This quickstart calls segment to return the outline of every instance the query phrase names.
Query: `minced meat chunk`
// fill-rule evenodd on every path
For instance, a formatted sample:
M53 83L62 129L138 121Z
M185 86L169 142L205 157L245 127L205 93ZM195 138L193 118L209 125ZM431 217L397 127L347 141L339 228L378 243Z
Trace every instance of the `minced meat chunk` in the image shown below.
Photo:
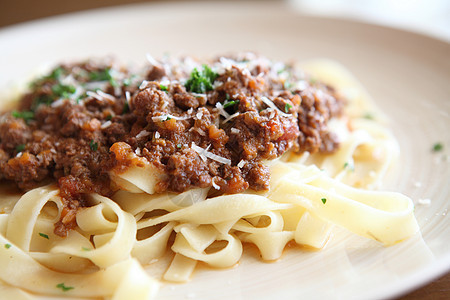
M110 183L109 171L113 169L127 170L129 162L117 158L110 148L117 142L126 143L136 155L145 159L166 175L164 181L158 183L158 191L182 192L194 188L214 187L218 193L239 193L247 189L262 190L269 188L270 173L263 161L277 158L288 151L333 153L338 147L338 140L328 129L328 121L342 113L344 102L333 88L319 82L313 81L287 64L275 63L254 54L246 54L218 58L203 62L181 58L176 62L172 60L149 66L142 72L134 72L113 63L90 61L74 64L63 64L53 69L51 73L34 81L30 89L22 98L16 111L2 113L0 117L0 178L13 181L24 191L52 180L58 182L65 205L65 212L57 226L56 232L61 235L74 226L74 217L78 208L86 205L85 194L96 192L105 195L114 193L114 185Z

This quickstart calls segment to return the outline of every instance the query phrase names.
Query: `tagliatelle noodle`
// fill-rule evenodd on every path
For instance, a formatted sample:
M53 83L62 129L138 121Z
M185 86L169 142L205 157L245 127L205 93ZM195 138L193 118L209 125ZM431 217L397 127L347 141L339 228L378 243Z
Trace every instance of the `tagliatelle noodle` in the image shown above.
M6 234L0 236L0 263L2 267L0 271L0 278L13 286L20 286L26 290L36 293L56 295L67 295L87 297L100 297L113 296L116 291L119 299L122 294L130 295L138 291L142 295L153 295L157 289L157 283L148 277L142 267L130 255L131 249L134 244L136 232L136 223L134 217L120 209L114 202L107 198L93 194L92 199L95 205L84 210L97 210L99 205L105 210L105 214L117 213L117 226L113 228L105 222L90 218L92 214L80 214L76 216L81 220L87 216L89 220L80 221L80 224L90 224L87 229L100 231L114 230L111 239L94 249L88 239L75 230L69 231L69 236L64 239L53 234L53 223L48 220L39 220L38 215L47 202L59 202L58 190L50 186L41 188L35 189L23 195L14 208L10 215L2 215L2 231ZM71 274L54 271L40 264L47 261L53 268L63 271L75 271L70 269L71 263L78 263L84 259L88 259L103 269L86 274ZM34 238L50 241L52 246L46 253L34 252L28 252ZM55 287L62 283L71 289L66 292ZM40 230L44 228L50 229L49 233L36 232L35 227ZM19 214L17 210L26 210L29 214ZM129 277L140 277L138 281ZM25 229L20 232L14 228ZM89 265L81 264L82 268Z
M278 202L296 204L301 206L318 216L335 224L340 225L362 236L374 239L386 245L391 245L412 235L418 231L418 226L414 214L414 207L411 199L399 193L391 192L372 191L357 189L346 185L325 175L320 175L321 171L316 168L317 178L310 180L311 176L303 181L300 175L296 177L286 168L287 175L282 179L268 197Z

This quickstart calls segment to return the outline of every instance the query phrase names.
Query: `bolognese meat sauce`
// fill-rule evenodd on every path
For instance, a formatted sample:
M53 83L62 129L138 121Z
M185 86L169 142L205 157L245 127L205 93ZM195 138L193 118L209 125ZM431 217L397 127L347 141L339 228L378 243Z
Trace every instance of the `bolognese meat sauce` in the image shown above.
M162 63L150 58L150 65L139 71L134 71L106 62L89 61L77 64L62 64L47 75L33 82L28 93L21 97L17 110L2 114L0 121L0 179L14 181L23 191L56 180L65 206L61 219L56 225L55 232L63 237L74 226L77 208L87 205L85 195L94 192L109 196L115 191L107 172L113 168L127 169L129 162L116 156L111 147L120 143L166 174L164 181L158 183L157 191L181 192L194 188L213 187L221 193L239 193L248 189L261 190L268 189L270 174L263 161L277 158L287 151L332 153L339 143L327 127L328 120L341 114L343 102L332 87L312 80L289 65L271 62L265 58L250 53L227 57L221 57L202 64L190 58L183 58L176 61L167 58Z

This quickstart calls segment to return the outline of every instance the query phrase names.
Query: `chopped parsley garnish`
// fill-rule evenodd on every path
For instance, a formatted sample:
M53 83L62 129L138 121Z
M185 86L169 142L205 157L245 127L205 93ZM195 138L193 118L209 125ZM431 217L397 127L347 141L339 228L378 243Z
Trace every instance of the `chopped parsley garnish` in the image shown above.
M211 68L206 65L202 65L203 69L200 73L196 68L192 71L189 79L186 83L185 86L188 91L196 93L204 93L207 91L213 90L213 84L215 80L218 76L218 74L212 71Z
M112 77L110 73L110 69L108 68L105 69L100 71L94 71L89 73L89 79L92 81L108 81L113 78Z
M125 102L123 107L122 114L128 113L129 111L129 106L128 102Z
M64 71L65 70L61 67L59 67L55 68L52 72L52 73L47 76L43 77L46 79L55 79L55 80L59 78L60 78Z
M284 109L285 113L289 113L290 108L292 108L292 105L288 103L286 103Z
M442 143L438 142L439 143L435 143L432 148L432 150L433 152L437 152L442 151L444 146L443 145Z
M349 170L354 171L354 167L353 163L346 162L343 167L344 169L348 169Z
M52 89L52 91L57 97L68 98L70 97L70 95L75 93L76 89L74 86L70 85L66 85L59 83L58 84L54 84L51 89Z
M8 243L3 246L7 249L11 248L12 245Z
M110 81L108 82L112 85L110 86L116 87L120 85L116 81L111 74L111 70L110 68L106 68L106 69L98 71L94 71L89 73L89 77L90 81Z
M131 79L129 78L125 78L122 83L123 83L124 86L127 87L131 84Z
M44 238L49 239L49 236L47 234L43 233L39 233L40 236Z
M374 120L375 118L374 114L369 112L366 113L362 116L366 119L370 120Z
M167 92L168 92L168 87L164 85L160 84L160 90Z
M16 118L20 118L25 120L26 121L30 120L34 118L34 112L32 111L12 111L11 115Z
M137 77L137 75L133 74L128 78L123 79L122 84L125 86L130 86Z
M239 100L233 100L231 101L227 101L223 104L223 108L225 109L229 107L231 107L239 103Z
M91 150L96 151L98 150L98 143L93 140L91 140L89 144L89 145L91 149Z
M166 115L165 119L160 120L163 122L173 119L171 117L167 116Z
M56 285L56 287L61 289L64 292L68 291L72 289L74 289L74 287L67 286L66 287L64 283L60 283Z
M25 150L25 144L20 144L18 145L17 145L15 149L17 152L21 152Z
M112 119L112 115L110 114L106 116L106 120L111 120Z
M182 147L182 144L178 144L175 146L179 149L183 148Z
M54 100L52 96L48 95L43 95L34 99L33 103L32 104L31 109L34 110L41 104L50 105L53 101Z
M321 198L322 203L325 204L327 200L326 198Z
M41 77L37 79L30 83L30 87L34 88L48 81L54 81L59 80L65 71L63 67L60 66L52 70L53 71L49 74Z

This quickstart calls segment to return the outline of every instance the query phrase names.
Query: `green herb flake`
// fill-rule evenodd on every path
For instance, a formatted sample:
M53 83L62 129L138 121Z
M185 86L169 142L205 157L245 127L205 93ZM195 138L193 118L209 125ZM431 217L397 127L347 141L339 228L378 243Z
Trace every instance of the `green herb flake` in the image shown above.
M39 233L40 236L44 238L49 239L49 236L47 234L43 233Z
M282 68L277 71L277 74L280 74L286 71L285 67Z
M201 73L196 68L191 72L190 77L186 83L185 86L188 91L196 93L203 93L213 90L213 84L215 80L218 76L218 74L212 71L211 68L204 64Z
M98 150L98 143L93 140L91 140L89 144L89 145L91 149L91 150L96 151Z
M54 98L52 96L48 95L43 95L34 99L32 104L31 109L34 110L40 105L43 104L48 106L49 105L53 102Z
M94 71L89 73L89 80L92 81L108 81L112 79L111 72L110 74L111 69L110 68L106 68L106 69L98 71Z
M435 143L432 148L433 153L434 152L438 152L443 150L444 146L442 143L438 142L439 143Z
M20 118L25 120L26 121L30 120L34 118L34 112L30 111L12 111L11 114L13 117L18 119Z
M74 289L74 287L67 286L66 287L64 283L60 283L55 286L60 289L64 292L66 292L70 290Z
M375 118L374 114L370 112L368 112L364 114L363 117L364 118L370 120L374 120Z
M46 79L55 79L55 80L60 78L64 72L64 70L61 66L56 68L49 74L50 75L43 77Z
M133 81L133 79L137 76L133 75L129 78L122 79L124 80L122 82L123 86L127 87L131 85Z
M17 145L15 149L17 152L21 152L25 150L26 145L24 144L19 144L21 145Z
M353 163L346 162L343 167L344 169L348 169L349 170L354 171L354 167Z
M12 245L8 243L3 246L7 249L11 248Z
M164 85L160 84L160 90L167 92L168 92L168 87Z
M225 109L229 107L231 107L239 103L239 100L233 100L231 101L227 101L223 104L223 108Z
M70 85L66 85L59 83L58 84L54 84L51 89L52 89L52 91L57 97L68 98L73 94L75 93L76 89L74 86Z
M126 114L127 113L130 111L128 102L125 102L123 107L122 114Z
M113 78L112 77L109 81L109 83L110 83L112 87L119 87L119 83Z
M107 117L106 115L106 120L108 120L108 121L112 119L112 115L110 113Z
M183 148L182 147L182 144L178 144L175 146L179 149Z
M284 109L285 113L289 113L289 111L292 107L292 105L288 103L286 103Z
M327 200L326 198L321 198L322 203L325 204Z

